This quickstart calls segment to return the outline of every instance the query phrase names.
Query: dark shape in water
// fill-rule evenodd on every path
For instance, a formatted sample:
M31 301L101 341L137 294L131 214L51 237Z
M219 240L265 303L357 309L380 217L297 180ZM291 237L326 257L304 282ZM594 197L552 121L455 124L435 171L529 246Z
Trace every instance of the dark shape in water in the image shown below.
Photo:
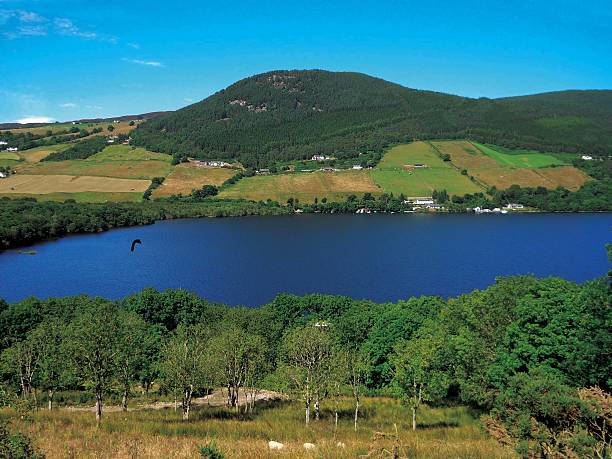
M137 244L142 244L141 240L140 239L136 239L132 241L131 248L131 252L134 252L135 246Z

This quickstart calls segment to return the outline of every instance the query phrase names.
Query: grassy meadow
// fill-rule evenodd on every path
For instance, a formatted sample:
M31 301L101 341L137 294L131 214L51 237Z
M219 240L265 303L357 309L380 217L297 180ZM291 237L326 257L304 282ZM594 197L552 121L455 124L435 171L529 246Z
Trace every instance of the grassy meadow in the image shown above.
M446 189L449 194L464 194L482 191L479 187L446 162L441 160L434 149L427 142L415 142L394 147L387 152L376 168L369 172L375 183L381 187L385 192L397 194L402 193L408 197L430 196L434 189ZM416 164L425 164L426 168L409 168Z
M554 189L560 186L576 192L589 178L586 174L572 166L566 165L565 161L549 155L535 152L505 153L500 150L490 148L470 141L458 140L454 141L432 141L431 144L441 152L449 154L452 162L457 168L467 170L467 174L473 176L480 182L489 187L495 186L499 189L506 189L515 184L524 187L536 187L540 186L550 189Z
M412 432L410 412L395 399L376 397L368 397L363 400L362 412L357 431L352 428L353 405L350 399L341 400L339 410L340 418L337 431L334 426L333 404L330 400L323 403L321 421L311 421L309 426L304 425L302 404L297 402L262 402L252 414L238 414L224 407L199 407L193 410L191 421L184 422L172 408L111 412L105 414L100 428L96 428L93 412L59 409L52 412L43 410L33 413L30 420L15 419L14 426L30 436L48 459L72 457L85 458L199 458L198 447L213 441L228 458L257 458L280 457L303 458L347 458L358 457L374 450L379 454L383 447L391 452L395 443L395 424L398 432L401 457L434 459L454 457L467 458L513 458L513 451L502 447L483 431L477 416L464 407L435 408L423 407L419 414L420 426L416 432ZM272 453L268 448L269 439L285 444L285 450ZM375 432L384 432L393 436L380 440L373 440ZM302 448L305 442L313 443L317 446L313 452ZM6 410L0 414L6 417L12 414ZM344 443L344 448L338 446L338 442Z
M242 179L234 185L220 193L219 197L232 198L240 198L256 200L263 200L270 199L284 203L290 198L296 198L303 203L313 202L315 197L320 200L324 197L331 201L336 200L344 200L349 194L362 194L368 192L375 194L379 194L383 191L377 186L366 171L351 171L327 172L287 173L279 175L269 175L255 176Z
M536 168L567 165L565 162L551 155L531 150L511 150L496 146L484 145L479 143L473 142L475 146L486 155L503 165L521 168Z

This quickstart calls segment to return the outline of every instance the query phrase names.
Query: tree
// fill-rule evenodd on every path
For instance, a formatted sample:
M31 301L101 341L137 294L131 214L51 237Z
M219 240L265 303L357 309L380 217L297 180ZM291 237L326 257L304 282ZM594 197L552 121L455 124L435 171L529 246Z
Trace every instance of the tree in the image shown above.
M110 389L118 374L119 366L119 335L123 325L117 307L112 303L104 301L98 301L91 304L71 322L68 328L65 344L65 350L75 375L84 386L93 391L96 400L95 413L97 425L101 422L102 416L103 397Z
M34 331L41 345L40 366L37 379L40 389L47 392L47 401L49 410L53 410L53 401L56 391L66 386L71 382L70 373L70 369L66 363L67 359L64 353L65 325L61 320L52 318L40 324Z
M108 132L113 132L114 130L114 126L110 125L109 124L107 128Z
M415 431L417 427L417 412L422 402L427 401L432 402L440 399L446 395L450 384L449 376L437 366L436 355L437 350L442 344L436 337L424 336L401 342L395 346L395 354L391 357L394 370L394 381L402 392L412 410L412 426Z
M214 367L217 381L227 388L227 405L238 410L239 398L240 391L247 381L253 391L255 382L260 378L265 364L265 343L261 337L247 333L241 327L231 326L212 339L210 345L211 353L214 357Z
M210 336L205 326L202 324L189 326L179 325L162 347L160 365L160 371L165 384L176 396L180 394L183 420L188 420L190 412L193 395L195 391L205 388L211 381L210 361L208 357Z
M368 372L369 356L354 349L353 349L346 352L347 360L347 368L348 383L351 388L355 403L354 420L354 430L357 431L357 427L361 396L361 392Z
M507 385L499 395L492 413L494 419L502 424L510 437L515 441L517 451L524 457L542 457L546 458L567 457L593 457L593 448L597 446L584 427L584 420L597 418L588 404L580 399L576 390L563 383L563 378L559 373L542 367L533 369L528 373L520 373L510 378Z
M319 323L294 330L284 338L284 350L288 367L288 376L293 386L301 393L305 408L305 420L306 424L310 423L311 404L315 403L315 415L318 419L320 402L324 394L324 390L333 365L332 358L332 341L324 323Z
M34 384L40 368L43 344L44 344L40 333L34 328L28 332L22 340L16 342L2 353L2 361L3 365L9 372L14 374L18 377L22 396L25 400L32 397L36 405L36 392Z
M117 330L118 362L118 378L122 393L122 407L123 411L127 411L128 407L128 400L131 388L139 373L144 366L149 353L157 351L152 349L150 336L151 330L140 316L129 312L122 311L118 316L122 326Z

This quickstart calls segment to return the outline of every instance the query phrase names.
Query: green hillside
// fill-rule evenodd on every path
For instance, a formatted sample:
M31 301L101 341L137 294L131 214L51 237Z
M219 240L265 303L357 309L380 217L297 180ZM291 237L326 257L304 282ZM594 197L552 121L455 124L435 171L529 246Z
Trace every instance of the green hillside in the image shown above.
M336 73L318 70L306 71L274 71L244 79L198 103L144 122L133 133L135 143L150 150L206 159L235 159L250 167L262 167L273 162L308 158L311 154L322 153L341 158L355 157L367 151L380 153L391 144L410 141L416 138L466 138L507 147L556 152L561 151L603 154L612 150L612 91L570 91L500 99L473 99L440 93L416 90L358 73Z

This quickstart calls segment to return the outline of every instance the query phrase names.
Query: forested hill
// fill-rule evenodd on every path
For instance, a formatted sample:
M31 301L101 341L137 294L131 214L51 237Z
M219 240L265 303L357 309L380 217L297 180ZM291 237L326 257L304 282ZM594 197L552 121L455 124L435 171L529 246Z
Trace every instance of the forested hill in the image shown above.
M238 159L248 166L261 167L274 161L306 158L316 153L333 155L339 158L356 156L366 151L380 152L391 143L411 141L415 138L468 138L511 147L603 154L612 152L612 91L571 91L498 99L474 99L434 92L411 89L363 74L310 71L273 71L241 80L200 102L145 122L133 132L135 143L156 151L168 152L176 155L213 159Z

